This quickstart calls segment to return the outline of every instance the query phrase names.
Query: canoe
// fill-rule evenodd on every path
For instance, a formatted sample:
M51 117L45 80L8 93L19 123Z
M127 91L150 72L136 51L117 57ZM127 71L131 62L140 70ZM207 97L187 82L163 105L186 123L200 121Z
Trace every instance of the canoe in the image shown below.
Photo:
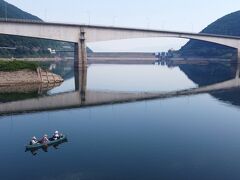
M49 140L49 142L47 143L41 144L43 143L39 143L31 145L26 145L26 151L31 150L39 149L41 148L45 148L51 146L58 145L64 142L67 142L67 137L66 135L62 135L64 136L60 137L60 139L54 140Z

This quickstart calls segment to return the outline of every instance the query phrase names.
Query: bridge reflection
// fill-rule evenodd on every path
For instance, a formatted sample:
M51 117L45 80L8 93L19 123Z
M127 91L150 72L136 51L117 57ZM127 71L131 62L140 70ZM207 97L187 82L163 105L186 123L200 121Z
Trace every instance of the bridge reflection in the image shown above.
M205 93L209 93L224 90L238 88L240 87L240 66L238 65L236 72L235 78L226 81L204 86L200 87L182 90L177 91L165 92L131 92L109 91L99 91L87 90L87 68L80 68L76 69L75 74L75 91L57 94L55 95L35 98L24 100L9 102L0 104L0 115L7 114L24 113L38 111L44 111L53 110L74 108L78 107L95 106L99 105L120 103L137 101L155 99L160 99L191 95Z
M53 83L43 83L25 84L21 84L6 86L0 86L0 93L30 93L37 92L37 94L41 94L50 90L61 85L63 83L61 82L55 82Z

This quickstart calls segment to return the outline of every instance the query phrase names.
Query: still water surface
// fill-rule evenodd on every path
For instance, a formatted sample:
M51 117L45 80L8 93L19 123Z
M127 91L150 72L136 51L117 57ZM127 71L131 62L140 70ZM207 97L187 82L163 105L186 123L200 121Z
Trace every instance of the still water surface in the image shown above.
M0 135L1 139L0 154L0 179L6 180L19 179L85 179L112 179L134 179L138 180L161 179L239 179L240 157L240 110L238 106L240 91L236 90L232 91L224 91L208 94L203 94L165 99L110 105L32 113L16 115L0 116ZM214 66L203 66L194 68L190 66L169 68L165 66L143 65L92 65L88 69L87 89L99 90L140 91L160 91L164 92L191 88L203 85L209 84L212 80L202 79L209 71L213 82L231 79L234 74L224 67L225 71L219 74L214 72L219 69ZM68 136L68 142L60 145L58 149L50 148L45 152L41 150L37 151L37 155L33 156L30 152L25 152L24 146L33 135L40 137L45 133L52 134L55 130L59 130ZM74 90L74 78L69 76L62 85L48 92L49 96L61 92ZM206 72L197 77L198 72Z

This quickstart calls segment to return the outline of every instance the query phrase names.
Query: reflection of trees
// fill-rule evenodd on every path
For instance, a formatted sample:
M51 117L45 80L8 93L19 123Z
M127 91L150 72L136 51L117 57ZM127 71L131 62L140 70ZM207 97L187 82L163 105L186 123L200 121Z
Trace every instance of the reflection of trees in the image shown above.
M219 91L221 92L216 92L210 94L220 100L233 105L240 106L240 88L237 88L233 89L227 90L223 92Z
M236 78L236 73L238 69L234 65L218 64L210 64L210 66L196 65L191 65L181 65L180 68L185 71L189 78L193 80L196 83L200 85L200 87L187 89L178 91L162 92L135 92L101 91L92 91L86 89L87 85L87 69L75 69L75 91L71 92L60 93L52 96L46 96L39 98L35 98L19 101L9 103L5 103L1 104L0 112L3 114L16 113L36 111L41 111L72 108L77 107L94 106L106 104L110 104L128 102L145 100L154 99L159 99L190 95L204 93L210 93L215 97L222 100L231 102L231 104L238 104L238 99L233 99L230 97L236 97L238 91L231 91L234 89L239 88L240 83L240 79ZM230 92L230 94L220 94L225 92Z
M0 89L0 102L5 102L21 100L32 98L36 98L41 96L42 95L46 94L46 92L60 85L62 83L37 83L33 84L28 84L9 86L1 86Z
M213 63L215 64L203 65L193 65L187 64L178 66L180 67L180 68L188 77L190 79L195 83L199 85L199 86L203 86L212 84L224 81L235 78L237 69L237 65L235 64L225 63ZM240 88L235 88L226 90L222 91L212 92L210 94L214 97L220 100L233 105L240 106Z
M179 66L180 68L192 81L200 86L208 85L224 81L229 80L235 78L237 66L233 64L227 63L223 64L223 63L211 63L207 65L187 64L181 65Z
M33 92L23 93L0 93L0 102L2 103L11 101L22 100L31 98L35 98L39 97L39 95L37 91Z

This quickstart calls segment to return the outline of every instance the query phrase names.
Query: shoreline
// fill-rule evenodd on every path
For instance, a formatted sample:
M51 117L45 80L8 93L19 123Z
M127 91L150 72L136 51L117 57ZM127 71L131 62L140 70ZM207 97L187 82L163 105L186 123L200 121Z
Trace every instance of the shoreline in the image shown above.
M0 58L0 61L15 61L13 60L19 61L34 62L39 62L54 61L60 61L64 58L59 57L49 58L44 57L46 58Z
M0 87L13 86L17 85L21 85L28 84L26 85L33 84L46 84L51 83L49 84L61 83L64 81L61 76L40 68L37 68L34 72L34 70L25 69L13 71L0 71Z

